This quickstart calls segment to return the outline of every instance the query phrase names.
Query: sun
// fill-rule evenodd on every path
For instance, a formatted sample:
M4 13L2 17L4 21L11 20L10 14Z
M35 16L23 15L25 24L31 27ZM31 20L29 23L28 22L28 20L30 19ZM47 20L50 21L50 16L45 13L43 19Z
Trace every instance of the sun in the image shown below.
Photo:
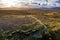
M9 7L16 6L19 2L19 0L1 0L1 3L7 7Z

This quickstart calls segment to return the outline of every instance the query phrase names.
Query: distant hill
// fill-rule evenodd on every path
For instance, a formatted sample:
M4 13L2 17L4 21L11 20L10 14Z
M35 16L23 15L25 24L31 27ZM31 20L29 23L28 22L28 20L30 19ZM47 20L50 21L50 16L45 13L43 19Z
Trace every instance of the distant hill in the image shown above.
M55 8L51 8L53 9L60 10L60 7L53 7Z
M22 10L33 9L44 10L60 10L60 7L59 7L47 8L42 7L40 8L0 8L0 10Z

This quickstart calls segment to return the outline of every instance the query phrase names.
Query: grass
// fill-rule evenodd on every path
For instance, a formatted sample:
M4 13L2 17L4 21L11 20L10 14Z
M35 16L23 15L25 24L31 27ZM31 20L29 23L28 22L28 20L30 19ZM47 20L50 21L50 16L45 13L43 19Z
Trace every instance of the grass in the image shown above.
M31 15L32 16L33 16L39 20L42 21L43 24L47 26L47 27L46 31L39 36L35 38L30 38L30 40L59 40L60 36L60 12L58 11L48 11L34 10L24 10L26 11L23 10L21 11L9 11L11 12L7 11L9 12L6 11L6 12L5 11L3 12L1 10L0 13L1 13L0 16L0 40L21 40L32 33L36 31L40 30L41 26L41 24L34 19L30 17L27 17ZM4 15L4 13L4 12L5 13ZM11 13L11 14L10 15L10 13Z

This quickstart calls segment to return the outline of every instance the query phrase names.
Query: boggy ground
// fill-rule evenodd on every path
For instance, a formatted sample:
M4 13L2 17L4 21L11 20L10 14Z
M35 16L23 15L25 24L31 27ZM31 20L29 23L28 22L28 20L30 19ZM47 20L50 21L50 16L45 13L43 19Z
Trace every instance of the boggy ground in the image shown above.
M7 10L6 11L4 10L4 11L0 10L0 30L2 30L2 31L7 31L7 32L13 30L14 32L12 32L14 35L12 38L15 38L14 36L17 35L13 33L15 32L15 28L18 32L20 30L23 31L24 33L21 34L24 35L24 33L28 33L29 34L29 32L32 32L33 31L33 32L40 29L39 28L41 28L41 25L39 24L39 22L36 22L36 20L30 17L27 17L26 15L31 15L39 19L38 20L42 21L43 24L45 24L47 27L45 34L42 35L42 38L41 38L38 36L38 39L37 38L34 38L34 40L39 40L39 39L44 40L45 39L45 40L59 40L60 37L60 33L59 33L60 32L60 11L44 11L43 10L41 11L41 10L32 10L32 9L31 10L19 10L17 11L15 10L15 11L12 11L11 10L10 11L8 10L8 11ZM28 31L32 29L32 31ZM46 37L46 36L49 36L49 37ZM19 40L18 38L17 40ZM18 30L17 29L18 29ZM4 32L3 32L4 33ZM9 33L10 34L10 33ZM4 34L5 35L5 34ZM19 35L19 34L18 34ZM19 38L19 37L18 37ZM46 37L46 38L45 38Z

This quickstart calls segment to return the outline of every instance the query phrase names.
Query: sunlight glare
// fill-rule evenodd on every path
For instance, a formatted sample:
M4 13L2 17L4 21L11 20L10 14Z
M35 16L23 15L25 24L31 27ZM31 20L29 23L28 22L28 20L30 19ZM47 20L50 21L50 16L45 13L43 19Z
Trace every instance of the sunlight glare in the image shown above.
M21 1L17 0L1 0L1 3L7 7L14 7Z

